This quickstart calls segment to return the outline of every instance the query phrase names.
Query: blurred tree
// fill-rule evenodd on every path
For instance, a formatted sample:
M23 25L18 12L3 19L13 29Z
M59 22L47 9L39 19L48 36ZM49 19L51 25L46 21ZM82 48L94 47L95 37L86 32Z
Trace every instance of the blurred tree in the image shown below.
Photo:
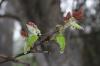
M85 8L83 8L85 15L85 16L84 20L81 21L83 26L84 26L85 30L83 31L76 31L66 30L65 34L66 40L66 48L64 54L61 55L57 54L59 49L56 42L52 41L49 42L50 46L49 47L53 48L51 49L51 53L47 54L40 53L34 54L39 65L37 66L100 66L100 59L99 54L100 56L99 50L100 52L99 45L100 41L99 43L100 37L99 39L100 29L100 25L99 27L100 21L100 10L99 5L100 7L100 1L98 0L95 1L91 0L92 1L95 3L93 7L92 6L90 10L86 5L86 2L90 0L74 0L78 2L77 6L76 11L81 7L83 6ZM16 20L20 20L21 25L26 24L24 23L30 20L36 23L42 32L43 34L48 32L54 29L57 23L58 24L62 24L63 22L63 17L60 8L60 0L7 0L3 0L8 2L6 10L3 11L5 11L4 15L10 15L5 18L1 17L0 18L0 53L7 53L8 55L12 55L12 43L13 45L12 37L13 31L12 33L13 27L13 22ZM92 14L90 13L95 12L95 11L92 10L96 10L96 12L97 13ZM10 16L17 17L17 19L15 18L13 18ZM42 46L42 50L44 50L44 46ZM7 65L4 66L12 66L7 64ZM6 51L7 49L8 51L8 52ZM25 27L24 25L23 28ZM96 4L97 3L99 4Z
M13 45L13 37L12 39L13 34L13 30L14 26L13 27L14 23L13 23L15 20L11 18L2 18L1 16L0 21L0 54L9 55L7 56L12 56L12 52L13 48L12 50L13 46L12 43ZM6 63L4 64L0 64L0 66L11 66L11 63ZM0 61L4 60L0 58Z

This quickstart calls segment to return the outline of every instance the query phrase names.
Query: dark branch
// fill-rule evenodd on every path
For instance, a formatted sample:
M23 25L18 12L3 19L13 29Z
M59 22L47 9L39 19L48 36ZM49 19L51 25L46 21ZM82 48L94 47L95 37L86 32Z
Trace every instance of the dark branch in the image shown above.
M25 54L24 52L19 54L14 57L15 58L17 58L28 54L32 52L30 51L29 51Z
M24 52L19 54L14 57L10 57L5 55L0 55L0 58L4 59L2 60L4 61L0 61L0 65L2 63L10 62L8 61L19 63L27 65L25 66L30 66L30 65L21 61L15 59L17 58L31 53L48 53L48 51L37 50L39 49L36 48L45 42L45 41L49 41L54 34L58 32L58 30L54 30L54 31L47 33L39 38L39 40L35 42L35 45L34 43L32 49L25 54L24 53Z

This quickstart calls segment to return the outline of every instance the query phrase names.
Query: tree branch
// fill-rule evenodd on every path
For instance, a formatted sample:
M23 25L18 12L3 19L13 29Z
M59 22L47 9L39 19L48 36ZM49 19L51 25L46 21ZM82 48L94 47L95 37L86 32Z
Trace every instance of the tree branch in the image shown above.
M10 61L13 62L24 64L27 66L31 66L29 64L18 60L16 58L26 55L32 53L48 53L48 51L46 51L38 50L37 47L42 45L45 41L49 41L52 36L59 31L57 30L53 30L55 31L52 31L48 33L47 33L39 38L35 43L34 45L33 43L33 46L30 51L28 51L25 55L24 52L19 54L14 57L10 57L5 55L0 55L0 58L4 60L2 61L0 61L0 64L5 63Z

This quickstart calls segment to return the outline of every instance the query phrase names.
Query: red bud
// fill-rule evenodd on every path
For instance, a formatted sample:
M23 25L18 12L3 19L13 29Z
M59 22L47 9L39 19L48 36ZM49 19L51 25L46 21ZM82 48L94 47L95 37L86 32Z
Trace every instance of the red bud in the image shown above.
M31 21L27 22L28 25L34 26L34 23Z
M68 13L64 18L64 20L69 20L70 17L71 19L71 13L69 11Z
M74 18L78 20L82 20L84 15L83 10L81 7L78 11L73 11L72 15L73 15Z
M21 34L23 37L27 37L28 35L28 33L27 32L22 30L21 33Z

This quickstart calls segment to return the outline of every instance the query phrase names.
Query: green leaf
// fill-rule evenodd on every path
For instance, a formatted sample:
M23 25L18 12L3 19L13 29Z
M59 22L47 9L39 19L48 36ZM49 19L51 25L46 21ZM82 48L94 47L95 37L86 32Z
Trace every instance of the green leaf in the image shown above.
M70 22L70 27L74 29L83 29L83 27L82 27L74 21L72 22Z
M76 19L73 17L72 16L69 20L69 26L73 29L83 29L83 27L78 24Z
M83 31L84 28L78 24L76 19L73 17L72 16L64 26L65 29L69 27L72 29L82 29Z
M27 51L29 51L38 38L38 36L36 35L33 35L29 36L27 39L26 37L26 42L24 48L24 52L26 55Z
M58 33L58 35L57 33L55 38L60 47L60 53L63 53L65 48L65 38L63 34L62 33Z

